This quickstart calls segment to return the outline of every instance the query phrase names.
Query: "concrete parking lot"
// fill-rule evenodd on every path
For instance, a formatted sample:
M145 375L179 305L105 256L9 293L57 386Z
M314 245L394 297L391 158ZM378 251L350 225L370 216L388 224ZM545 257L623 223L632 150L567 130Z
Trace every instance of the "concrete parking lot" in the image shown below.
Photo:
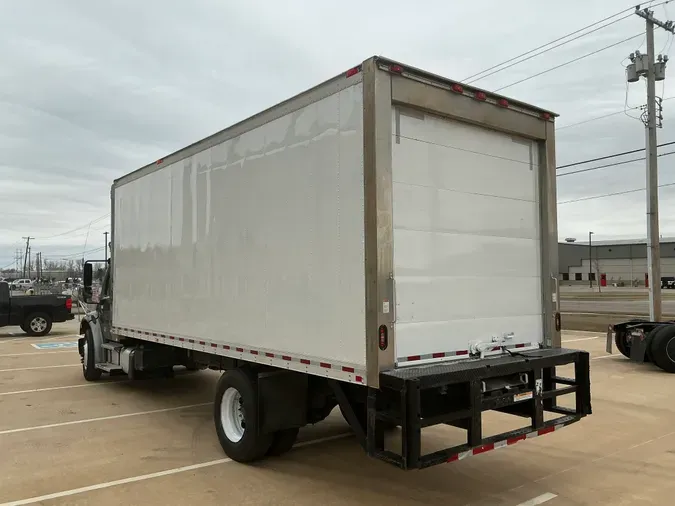
M675 406L675 378L651 366L632 364L622 357L605 355L602 335L585 332L566 332L563 346L591 351L594 415L563 430L503 449L422 471L405 472L366 457L337 410L326 421L301 431L301 443L287 455L254 465L242 465L225 459L213 428L211 399L218 376L216 372L178 373L173 380L157 379L129 383L124 377L107 378L97 383L87 383L82 377L76 348L70 347L76 340L77 322L55 325L53 334L41 339L25 337L18 329L0 329L0 506L29 504L62 505L96 504L101 505L133 504L268 505L416 504L528 506L670 504L675 487ZM424 433L435 446L455 436L451 427L435 427ZM491 429L504 429L501 418L490 418Z

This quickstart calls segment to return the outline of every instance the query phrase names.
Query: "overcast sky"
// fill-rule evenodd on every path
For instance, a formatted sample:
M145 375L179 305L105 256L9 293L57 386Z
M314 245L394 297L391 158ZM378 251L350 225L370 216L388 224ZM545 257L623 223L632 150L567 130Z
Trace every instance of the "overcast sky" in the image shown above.
M85 252L100 258L104 231L109 230L109 190L113 179L251 115L355 65L376 53L458 80L631 6L629 1L611 0L544 2L533 0L484 0L479 7L473 2L424 1L420 4L376 0L321 3L307 0L266 1L198 0L187 2L112 0L103 3L86 0L26 0L22 2L0 1L0 247L0 269L13 262L15 249L23 247L22 235L35 237L33 252L42 251L44 258L69 258ZM637 48L645 49L642 36L560 69L503 90L504 94L559 112L558 128L623 109L626 102L625 57ZM559 205L559 236L585 238L591 229L598 239L645 237L645 192ZM558 165L644 146L643 124L622 114L557 131ZM491 91L644 31L644 20L634 16L474 84ZM558 178L558 202L645 187L644 161ZM661 189L661 235L675 237L675 186ZM659 131L659 142L675 141L675 102L664 102L664 128ZM675 183L675 156L660 157L660 183ZM646 103L644 83L634 83L628 88L628 107ZM667 69L673 78L657 85L657 95L675 96L675 68ZM656 31L656 49L667 52L671 43L664 31ZM665 7L656 7L656 17L669 19Z

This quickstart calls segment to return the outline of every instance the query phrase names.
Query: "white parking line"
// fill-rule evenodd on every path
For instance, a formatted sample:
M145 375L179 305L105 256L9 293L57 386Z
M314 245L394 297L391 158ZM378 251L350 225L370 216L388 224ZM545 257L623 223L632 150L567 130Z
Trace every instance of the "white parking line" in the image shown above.
M35 340L35 338L27 335L24 335L20 337L16 337L8 339L4 339L0 338L0 344L23 341L29 344L36 342L40 342L47 341L64 338L68 338L81 337L81 334L72 334L68 335L54 335L40 339ZM15 335L14 333L10 335Z
M0 430L0 435L3 435L36 430L88 423L100 421L124 418L159 413L168 412L205 406L212 405L212 401L207 403L203 403L167 408L138 412L129 413L95 418L76 420L45 425L26 427L1 431Z
M228 457L196 464L190 465L147 474L130 477L126 478L92 485L35 497L2 503L0 506L21 506L75 495L98 490L142 481L176 474L232 462ZM340 439L351 436L351 432L303 442L295 445L294 448L302 447ZM531 503L534 505L542 503Z
M30 355L34 356L39 355L56 354L63 353L68 353L73 354L73 350L69 350L71 351L62 351L42 352L38 352L20 353L4 354L0 354L0 357L7 357L26 356Z
M546 493L539 496L519 504L516 506L536 506L542 504L551 500L558 496L555 494L550 493ZM25 504L27 503L22 503ZM0 505L1 506L5 505Z
M63 365L37 366L37 367L14 368L8 369L0 369L0 373L7 372L12 372L32 370L49 369L54 368L75 367L79 367L81 364L65 364Z
M69 335L60 335L47 337L39 340L38 342L48 341L63 338L73 338L77 337L78 338L82 336L79 334L71 334Z
M0 392L0 396L4 396L24 394L44 392L48 391L63 390L74 388L78 388L100 386L125 382L129 380L123 380L119 381L98 382L94 383L87 383L72 385L63 386L32 389L18 391Z
M593 337L579 338L575 339L563 340L561 341L562 343L575 342L581 341L594 340L599 338L601 336L595 336Z
M608 358L616 357L619 355L615 355L612 354L608 355L604 355L596 357L592 357L591 360L603 359Z

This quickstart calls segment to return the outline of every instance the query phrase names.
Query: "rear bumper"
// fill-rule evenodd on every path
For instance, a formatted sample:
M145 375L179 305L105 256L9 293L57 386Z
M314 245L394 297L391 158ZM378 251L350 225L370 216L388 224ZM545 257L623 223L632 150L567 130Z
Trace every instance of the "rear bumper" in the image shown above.
M468 360L391 370L380 373L380 390L370 389L368 402L367 451L369 455L386 461L404 469L423 468L446 462L451 462L499 448L536 436L547 434L572 423L591 413L589 354L581 351L561 349L540 349L502 357L479 360ZM467 442L425 455L421 453L422 428L440 424L448 424L465 430ZM519 429L484 438L482 427L482 412L493 410L526 418L529 423ZM383 432L385 426L395 424L401 427L401 453L396 453L384 448ZM556 376L556 366L574 365L574 378ZM575 398L567 407L558 405L558 397L573 393ZM545 421L545 413L561 415Z
M72 320L75 318L75 315L71 313L65 313L65 314L57 316L54 321L57 322L64 322Z

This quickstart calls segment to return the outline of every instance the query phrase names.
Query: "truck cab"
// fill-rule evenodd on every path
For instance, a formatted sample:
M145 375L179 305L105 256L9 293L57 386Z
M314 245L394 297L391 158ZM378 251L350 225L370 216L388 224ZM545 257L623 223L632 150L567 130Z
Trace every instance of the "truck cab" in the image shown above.
M103 372L114 374L127 374L130 379L136 379L147 374L159 373L167 377L173 377L173 366L183 366L192 371L203 367L196 364L191 351L121 336L112 332L113 290L113 279L110 259L104 261L96 260L85 262L83 282L83 301L90 306L95 304L95 309L87 312L81 323L78 344L85 379L89 381L97 381ZM106 266L99 288L94 285L94 264L105 262Z

